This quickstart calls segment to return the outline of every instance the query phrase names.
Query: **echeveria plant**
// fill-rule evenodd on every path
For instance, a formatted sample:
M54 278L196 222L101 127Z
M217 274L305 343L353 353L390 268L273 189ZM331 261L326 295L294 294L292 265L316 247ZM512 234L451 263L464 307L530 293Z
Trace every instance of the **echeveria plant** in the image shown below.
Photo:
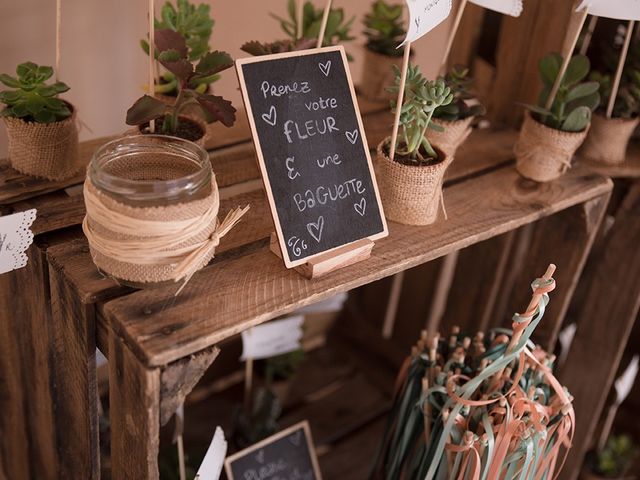
M383 0L376 0L372 5L370 12L365 15L364 23L365 27L364 35L368 38L366 47L372 51L386 56L397 57L403 55L403 48L396 48L402 42L406 32L403 19L403 4L390 4Z

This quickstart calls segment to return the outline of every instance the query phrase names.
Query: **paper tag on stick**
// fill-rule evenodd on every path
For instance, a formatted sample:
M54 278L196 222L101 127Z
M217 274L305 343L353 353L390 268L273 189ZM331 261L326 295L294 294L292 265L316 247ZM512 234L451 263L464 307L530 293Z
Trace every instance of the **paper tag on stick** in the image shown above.
M523 0L469 0L473 3L484 8L492 10L497 12L515 17L519 17L523 10Z
M433 29L447 18L451 12L452 4L452 0L405 0L409 11L410 20L407 35L401 46L409 42L413 42Z
M576 11L581 11L586 8L588 14L596 16L620 20L640 20L640 0L583 0Z
M300 341L302 337L302 325L304 320L304 316L294 316L254 327L248 330L242 332L243 349L241 360L246 360L247 358L258 359L268 358L300 349Z
M31 209L26 211L2 217L0 217L0 274L9 272L26 266L27 262L27 256L25 252L32 243L34 236L30 228L36 217L36 209Z
M212 441L207 451L194 480L218 480L220 476L226 455L227 449L227 441L225 440L224 433L220 427L216 427L215 433Z

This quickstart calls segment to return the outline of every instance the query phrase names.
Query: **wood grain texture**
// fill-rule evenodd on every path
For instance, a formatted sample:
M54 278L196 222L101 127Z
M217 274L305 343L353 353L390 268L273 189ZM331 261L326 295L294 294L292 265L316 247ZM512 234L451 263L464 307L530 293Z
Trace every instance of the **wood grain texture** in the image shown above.
M576 433L562 477L573 480L577 478L586 452L592 445L598 421L611 387L631 330L637 317L640 306L640 252L638 248L638 233L640 229L640 183L636 183L629 192L608 235L605 246L593 273L589 278L587 293L576 318L578 327L566 361L558 373L559 378L573 396L577 422Z
M76 478L99 479L99 463L97 389L95 353L96 343L94 309L81 303L64 278L54 268L49 268L51 295L51 327L53 331L53 341L40 348L51 348L50 375L48 383L53 386L52 403L55 407L54 420L59 461L58 478Z
M175 413L179 406L183 404L187 395L191 392L202 376L216 358L220 352L219 348L213 346L202 351L174 362L166 367L162 370L160 380L161 384L160 397L160 421L161 425L165 425Z
M159 475L158 466L160 419L160 369L148 369L142 365L122 341L111 331L109 337L109 371L111 430L112 434L111 445L111 475L113 480L157 480Z
M477 45L482 29L483 20L485 15L485 9L477 5L471 3L467 3L464 13L449 56L449 67L457 65L471 65L477 49Z
M445 189L445 197L450 214L449 221L437 223L428 227L413 227L393 223L390 228L390 236L377 242L370 259L313 281L304 280L297 273L284 269L279 259L270 252L267 245L256 252L208 266L196 275L179 296L174 298L174 288L161 288L151 291L142 291L106 303L103 312L114 330L151 366L162 365L212 345L221 340L276 316L429 261L453 251L506 232L607 193L612 189L612 181L590 173L584 168L574 168L557 181L549 184L534 184L520 178L512 167L505 167L466 182L459 183Z

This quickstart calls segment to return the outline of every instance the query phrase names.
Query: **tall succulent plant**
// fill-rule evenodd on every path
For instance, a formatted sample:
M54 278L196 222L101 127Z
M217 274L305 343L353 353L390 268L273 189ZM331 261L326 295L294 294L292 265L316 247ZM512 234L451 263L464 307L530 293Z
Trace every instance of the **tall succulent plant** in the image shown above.
M403 20L403 4L390 4L383 0L376 0L372 5L370 12L366 13L364 21L365 29L364 33L368 40L367 41L366 47L372 51L386 56L397 57L403 55L403 49L396 47L401 43L406 32Z
M426 132L429 127L438 130L442 129L431 122L435 110L448 105L453 101L453 95L450 88L446 84L443 77L431 82L425 79L417 65L409 65L404 93L404 103L401 107L400 118L401 135L398 136L398 142L396 146L396 152L405 157L412 163L420 165L438 159L438 155L431 145L426 137ZM401 70L394 65L395 79L395 85L387 89L391 93L397 94L400 90ZM396 101L392 101L392 109L397 109Z
M557 94L550 109L545 108L546 103L556 79L559 74L562 62L562 58L559 54L551 53L542 58L539 64L539 72L544 85L537 105L526 105L537 120L551 128L568 132L581 132L589 125L593 111L597 108L600 102L599 83L595 81L584 81L590 73L590 60L584 55L574 55L569 62L567 70L561 81Z

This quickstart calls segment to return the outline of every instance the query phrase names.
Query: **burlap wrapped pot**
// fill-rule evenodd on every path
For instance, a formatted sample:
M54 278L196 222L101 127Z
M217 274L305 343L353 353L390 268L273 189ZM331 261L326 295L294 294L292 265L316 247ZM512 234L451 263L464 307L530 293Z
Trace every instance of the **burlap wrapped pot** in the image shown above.
M79 157L78 132L76 122L76 111L72 106L72 115L67 119L52 123L46 123L28 122L18 118L10 117L3 117L7 129L9 158L13 168L21 173L56 181L64 180L73 176L82 168Z
M428 225L436 222L442 199L442 187L444 175L447 168L454 158L436 147L436 150L442 160L435 165L423 166L415 166L405 165L391 160L387 155L390 138L386 138L377 147L377 178L385 215L389 220L408 225Z
M523 177L540 182L545 182L553 180L561 176L571 165L571 161L575 153L586 137L588 128L581 132L566 132L548 127L532 118L528 111L514 149L517 170Z
M393 71L393 65L402 66L402 56L398 57L391 57L374 52L365 47L363 71L361 81L358 89L360 94L369 100L374 101L387 101L392 97L385 89L394 84L395 79L395 75Z
M453 156L458 148L466 139L472 131L471 124L474 118L473 116L461 120L449 121L438 119L432 119L433 123L443 128L443 132L437 131L431 128L427 129L427 138L431 143L436 144L446 153Z
M591 127L582 147L579 152L579 155L591 161L611 165L619 164L624 162L626 158L626 150L632 134L640 122L640 118L625 119L623 118L607 118L601 115L594 115L591 123Z

